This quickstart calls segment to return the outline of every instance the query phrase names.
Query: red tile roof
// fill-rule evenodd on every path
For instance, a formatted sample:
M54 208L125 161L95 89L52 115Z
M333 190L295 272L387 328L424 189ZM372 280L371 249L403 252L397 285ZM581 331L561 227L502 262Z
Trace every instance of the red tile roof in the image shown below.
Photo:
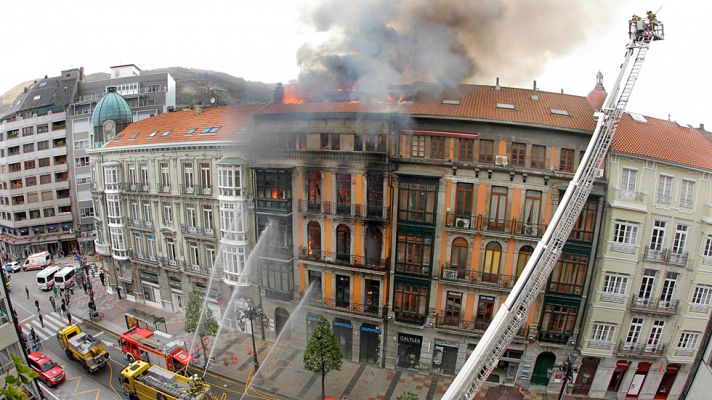
M657 159L704 169L712 170L712 144L699 129L687 126L683 128L675 122L644 116L648 123L635 121L629 114L624 114L618 126L612 144L612 151L619 153L624 153L648 158Z
M238 105L206 108L198 115L192 110L185 110L160 114L154 117L132 123L122 131L119 135L104 146L109 148L140 145L155 145L169 143L175 143L226 140L238 137L251 124L253 115L265 106L263 103L254 105ZM213 127L220 127L213 133L203 133L204 130ZM189 135L185 133L192 129L196 130ZM171 131L170 133L164 136L165 131Z
M463 84L441 96L415 96L414 102L404 102L396 106L387 104L359 103L338 103L270 104L258 114L301 113L384 113L393 112L407 114L412 116L457 118L490 120L592 132L595 127L594 110L584 97L550 92L538 91L538 100L532 100L533 91L528 89L507 88L503 86L499 91L492 86ZM512 104L514 109L497 108L497 103ZM442 104L443 99L459 100L460 104ZM552 109L567 111L568 115L553 114Z

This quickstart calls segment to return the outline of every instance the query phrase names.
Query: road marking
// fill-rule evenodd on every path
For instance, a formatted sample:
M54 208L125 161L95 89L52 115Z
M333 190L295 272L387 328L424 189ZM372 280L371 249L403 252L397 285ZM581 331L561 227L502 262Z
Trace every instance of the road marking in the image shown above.
M92 336L95 338L99 337L100 336L104 333L104 331L100 331L100 332Z
M61 399L52 393L49 388L42 383L38 382L38 384L44 394L48 394L53 398L56 400L61 400Z

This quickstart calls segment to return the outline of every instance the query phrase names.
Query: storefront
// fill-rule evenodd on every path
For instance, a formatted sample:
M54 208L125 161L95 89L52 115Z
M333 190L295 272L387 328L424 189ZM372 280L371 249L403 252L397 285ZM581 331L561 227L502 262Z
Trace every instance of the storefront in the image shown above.
M488 381L508 384L515 381L520 362L523 354L522 350L507 349L500 358L496 368L489 377Z
M666 367L665 372L663 376L656 392L655 399L667 399L667 398L674 383L678 374L680 368L680 364L671 364Z
M378 363L380 348L380 338L381 330L377 325L363 323L360 328L360 344L359 361L372 364L376 364Z
M145 271L140 271L141 285L141 292L143 296L144 303L150 305L157 307L162 307L162 302L159 283L157 274L152 273Z
M638 398L642 387L644 384L648 373L650 368L650 363L644 362L640 362L637 367L631 383L626 393L626 398Z
M454 375L456 368L457 357L459 342L441 339L435 339L435 344L432 365L434 371L440 373Z
M613 372L607 388L608 392L616 393L619 389L625 373L630 367L631 362L626 360L618 360L616 363L616 367Z
M173 307L173 312L182 312L184 308L183 299L183 294L182 285L180 277L169 276L169 284L171 292L171 300Z
M352 356L353 340L353 324L348 320L336 318L333 322L333 328L336 339L340 346L342 351L342 355L344 359L350 360Z
M315 328L318 321L319 321L320 315L319 315L308 313L307 316L306 326L307 340L310 338L312 333Z
M422 344L422 336L411 335L403 333L398 333L398 344L397 366L404 368L418 368Z

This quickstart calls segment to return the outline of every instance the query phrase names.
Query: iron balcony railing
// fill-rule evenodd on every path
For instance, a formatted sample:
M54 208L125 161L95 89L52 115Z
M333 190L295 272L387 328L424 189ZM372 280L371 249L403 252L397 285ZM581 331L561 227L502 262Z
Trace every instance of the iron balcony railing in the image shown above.
M678 302L678 300L667 300L634 296L631 300L630 306L633 311L646 312L651 313L671 315L676 313Z
M645 260L650 261L669 264L681 266L686 267L688 264L688 252L674 252L670 249L663 249L659 250L653 249L646 247L643 256Z
M431 266L427 265L414 264L410 263L396 262L395 267L395 272L400 273L417 275L426 276L430 276Z
M141 228L147 228L152 229L154 225L155 224L151 221L128 218L127 221L127 225L132 227Z
M183 262L176 259L171 259L167 257L159 257L160 265L166 268L177 270L181 270L182 266L183 266Z
M427 320L427 315L416 312L407 311L401 310L394 310L395 318L397 321L402 322L413 324L421 325L425 324L426 318Z
M183 194L187 194L195 196L212 196L213 190L211 186L207 186L189 185L182 184L180 187L180 192Z
M315 261L364 269L378 271L386 271L389 265L389 260L371 257L367 257L350 254L343 254L312 249L302 246L299 249L299 258L303 260Z
M440 277L442 280L456 282L480 287L491 288L501 288L505 289L512 288L517 278L516 276L493 273L489 273L477 270L463 269L458 269L452 268L445 264L440 270Z
M286 211L289 212L292 208L292 199L283 199L261 198L256 198L256 207L259 209L266 209Z
M121 191L123 187L123 183L105 183L104 186L104 190L117 191Z
M487 218L480 214L476 216L466 215L461 215L453 213L446 213L446 226L452 228L485 233L490 232L508 234L526 237L538 238L542 236L548 225L527 223L513 219L512 220Z
M548 331L540 331L538 336L540 341L552 343L563 344L567 344L572 334L568 332Z
M138 182L134 183L129 183L126 187L125 191L130 192L149 192L150 190L150 185L146 183L143 183Z
M463 320L458 316L436 315L435 322L435 328L447 329L461 331L485 331L489 326L491 321L477 320Z
M327 201L298 200L298 211L305 213L318 213L337 216L352 217L362 219L386 222L390 220L390 207L384 206L373 206L360 204L342 203Z
M622 189L618 188L620 189L616 189L616 197L619 199L632 202L638 202L642 203L645 202L647 194L643 192L639 192L631 190Z
M213 267L208 267L190 263L186 264L184 264L182 270L187 273L191 273L203 276L207 276L211 275L213 271Z
M618 355L629 355L646 356L655 357L660 356L664 353L665 345L660 343L653 345L642 343L629 343L624 341L620 341L618 348Z
M159 258L154 255L155 256L150 256L144 252L137 252L133 249L129 251L129 256L132 261L136 260L141 262L155 264L159 264Z
M213 228L200 227L196 226L192 226L181 224L181 233L189 235L203 236L212 238L215 237L215 229Z
M369 305L345 300L312 296L309 300L312 305L321 307L327 309L372 317L382 319L385 315L386 311L386 307L379 307L378 304L373 304Z

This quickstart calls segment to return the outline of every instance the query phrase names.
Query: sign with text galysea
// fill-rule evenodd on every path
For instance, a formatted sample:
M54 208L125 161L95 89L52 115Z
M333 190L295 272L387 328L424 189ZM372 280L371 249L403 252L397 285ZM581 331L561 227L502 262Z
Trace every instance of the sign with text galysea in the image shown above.
M399 336L399 343L421 345L422 341L422 337L418 336L400 333Z

